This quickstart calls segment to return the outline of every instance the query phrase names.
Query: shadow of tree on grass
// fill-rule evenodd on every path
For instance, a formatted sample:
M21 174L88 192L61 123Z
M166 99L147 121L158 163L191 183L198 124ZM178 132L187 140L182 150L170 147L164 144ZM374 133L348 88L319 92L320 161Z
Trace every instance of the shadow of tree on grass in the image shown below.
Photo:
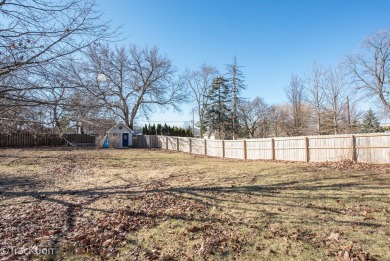
M361 195L369 192L368 201L379 201L390 189L386 184L368 185L356 182L343 182L327 184L312 184L312 179L286 182L275 182L271 184L249 184L222 186L168 186L169 178L133 185L130 180L122 179L125 185L78 189L43 191L41 184L37 180L21 176L0 178L1 200L17 199L22 197L31 198L35 203L26 204L27 210L20 203L18 206L2 205L3 220L13 224L0 227L1 240L7 240L5 235L11 231L26 231L28 238L35 233L43 235L48 234L43 230L35 229L30 232L25 223L11 223L12 219L19 220L24 213L32 213L29 217L32 227L45 225L40 220L46 220L48 226L52 222L50 216L58 209L57 219L51 227L62 227L49 233L50 246L57 248L64 248L64 242L73 243L72 252L79 253L92 253L103 258L115 254L120 245L127 240L127 235L143 229L150 229L169 220L176 220L189 223L194 222L198 225L190 230L206 233L202 228L213 223L215 227L230 229L226 224L231 223L237 226L243 226L253 230L260 230L271 223L280 222L287 222L299 225L304 217L305 222L322 225L355 226L379 229L386 225L371 219L365 219L365 215L360 214L361 208L345 210L343 205L326 205L321 202L327 200L338 201L346 198L350 201L361 202ZM235 211L261 216L263 226L249 221L240 221L238 217L228 213ZM138 242L132 242L133 247L142 252L132 253L143 257L152 253ZM103 207L93 206L99 200L112 198L112 205ZM118 198L126 202L117 208ZM323 219L336 214L337 219ZM347 194L352 189L355 194ZM225 251L234 251L228 247ZM358 215L362 220L355 220ZM304 215L307 211L311 215ZM89 216L84 216L87 211ZM49 215L49 218L42 218Z

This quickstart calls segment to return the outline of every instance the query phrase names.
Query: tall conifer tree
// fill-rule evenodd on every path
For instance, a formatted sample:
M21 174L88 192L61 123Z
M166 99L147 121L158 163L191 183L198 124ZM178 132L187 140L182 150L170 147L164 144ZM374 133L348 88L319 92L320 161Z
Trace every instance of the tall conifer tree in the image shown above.
M238 105L241 99L240 95L242 90L244 90L246 87L244 83L245 79L244 75L240 69L242 66L237 65L237 60L236 55L233 59L233 60L232 64L227 65L227 77L228 83L230 87L232 95L232 135L234 140L236 138L237 130L239 129L238 114Z
M363 122L362 125L362 130L365 134L366 133L383 132L384 130L385 129L381 128L380 123L373 110L371 109L370 108L364 116Z
M231 122L232 118L232 114L231 109L229 105L231 98L231 92L227 83L227 81L224 77L220 76L213 79L212 88L209 94L209 105L205 116L205 124L209 130L213 131L217 131L220 133L228 134L231 130L232 123Z

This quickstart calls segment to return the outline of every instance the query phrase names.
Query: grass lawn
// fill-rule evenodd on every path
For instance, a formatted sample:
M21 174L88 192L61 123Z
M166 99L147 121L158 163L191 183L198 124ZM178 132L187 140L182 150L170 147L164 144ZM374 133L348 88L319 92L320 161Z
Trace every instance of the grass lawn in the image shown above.
M70 260L219 260L223 258L241 260L390 260L390 181L389 166L374 167L334 164L323 165L295 163L225 160L157 150L94 150L53 148L55 149L0 149L0 260L17 259ZM53 248L54 253L44 255L45 251L16 251L22 249Z

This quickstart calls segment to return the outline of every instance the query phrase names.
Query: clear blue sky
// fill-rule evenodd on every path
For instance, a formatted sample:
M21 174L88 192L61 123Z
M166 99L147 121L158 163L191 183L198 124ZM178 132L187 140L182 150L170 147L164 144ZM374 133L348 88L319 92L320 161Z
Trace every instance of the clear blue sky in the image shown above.
M247 90L242 95L246 97L262 96L268 104L276 104L285 101L283 87L288 85L291 74L303 75L315 60L326 65L334 65L341 61L345 55L357 50L362 39L375 32L390 27L390 0L384 0L266 0L251 1L247 0L111 0L97 0L98 7L104 11L106 19L111 19L114 26L123 25L122 31L128 37L126 41L143 46L156 46L173 61L178 70L195 69L203 63L214 65L224 74L225 65L231 62L233 57L237 56L238 64L244 66L242 70L246 77ZM190 105L185 105L181 114L169 112L154 114L151 120L166 121L178 121L191 120ZM176 125L183 125L180 121Z

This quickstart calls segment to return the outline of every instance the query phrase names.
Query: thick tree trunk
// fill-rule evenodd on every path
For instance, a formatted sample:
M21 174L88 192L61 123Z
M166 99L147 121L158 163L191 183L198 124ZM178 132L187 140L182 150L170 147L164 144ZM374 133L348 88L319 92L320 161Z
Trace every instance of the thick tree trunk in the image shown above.
M137 114L140 104L141 106L141 101L142 97L140 100L139 98L137 102L134 106L131 113L130 118L127 122L126 124L128 124L127 126L131 129L133 130L134 126L134 120Z

